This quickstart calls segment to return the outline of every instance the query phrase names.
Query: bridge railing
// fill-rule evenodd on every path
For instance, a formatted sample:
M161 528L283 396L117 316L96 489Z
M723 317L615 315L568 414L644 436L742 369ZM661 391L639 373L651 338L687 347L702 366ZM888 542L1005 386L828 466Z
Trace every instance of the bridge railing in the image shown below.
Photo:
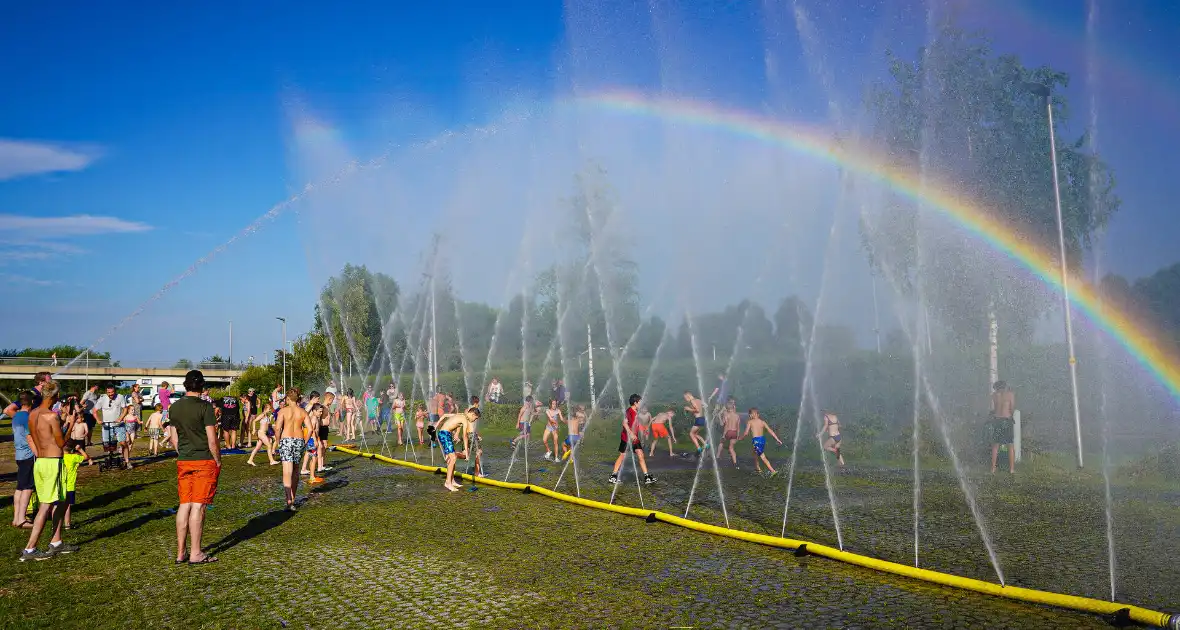
M126 369L143 368L165 368L215 370L236 370L248 368L248 364L233 362L197 362L182 364L172 361L134 361L130 362L114 361L107 359L76 359L60 358L56 359L36 357L0 357L0 365L39 367L44 367L48 372L57 369L61 369L68 365L74 370L79 370L89 368L109 368L113 367Z

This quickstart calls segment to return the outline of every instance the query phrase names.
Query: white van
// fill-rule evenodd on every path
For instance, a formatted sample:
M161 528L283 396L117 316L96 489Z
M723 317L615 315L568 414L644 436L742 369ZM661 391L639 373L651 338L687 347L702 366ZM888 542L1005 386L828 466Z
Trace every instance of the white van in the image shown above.
M159 386L164 382L168 381L172 390L171 400L174 402L184 395L184 388L182 383L170 381L169 379L156 377L145 377L136 380L140 387L140 391L146 406L153 407L159 402L158 395Z

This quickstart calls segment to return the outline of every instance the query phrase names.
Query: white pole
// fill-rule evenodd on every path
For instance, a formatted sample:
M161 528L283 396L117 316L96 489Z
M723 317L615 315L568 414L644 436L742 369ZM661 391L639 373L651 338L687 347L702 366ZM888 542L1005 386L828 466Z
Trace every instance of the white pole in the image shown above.
M878 302L877 292L875 280L875 274L871 274L871 282L873 302L874 312L874 331L876 339L876 346L878 354L881 354L881 345L880 328Z
M586 327L587 332L588 352L589 385L590 391L591 409L596 408L596 390L594 378L593 355L593 350L591 330L589 322Z
M431 391L437 394L438 388L438 370L436 326L437 326L436 313L436 304L434 275L432 274L430 282L431 323L430 358L430 371Z
M1055 135L1051 100L1047 92L1045 98L1049 128L1057 226L1058 230L1061 267L1061 284L1068 352L1068 360L1070 373L1077 453L1077 460L1079 468L1083 467L1083 451L1080 424L1080 412L1076 366L1076 359L1073 336L1067 262L1057 164L1055 142Z
M1019 463L1022 459L1022 437L1021 432L1022 428L1021 423L1021 414L1019 410L1013 410L1014 432L1014 440L1013 445L1015 456L1015 460Z
M233 342L233 332L232 319L229 322L229 350L227 358L227 363L232 364Z

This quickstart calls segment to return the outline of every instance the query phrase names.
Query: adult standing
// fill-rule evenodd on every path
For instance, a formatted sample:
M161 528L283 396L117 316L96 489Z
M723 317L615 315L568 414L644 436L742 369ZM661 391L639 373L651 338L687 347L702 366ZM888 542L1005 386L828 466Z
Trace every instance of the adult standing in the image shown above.
M501 403L501 398L503 394L503 387L497 378L493 377L487 391L487 399L491 402L497 404Z
M116 440L126 469L131 469L130 453L123 413L127 403L125 398L117 393L114 385L107 385L105 394L98 398L96 405L102 424L102 440L105 446Z
M35 374L34 379L34 386L30 392L32 409L36 409L40 406L42 398L41 389L44 383L51 379L51 373L43 371ZM16 413L19 409L18 401L13 400L4 410L4 414L10 418L14 418Z
M178 491L180 504L177 512L176 527L178 545L176 563L203 564L216 562L217 558L207 554L200 548L206 509L215 496L221 467L221 458L216 427L217 421L213 405L199 398L205 387L204 375L198 370L191 370L186 375L184 383L185 395L171 407L169 437L177 453ZM186 540L190 543L186 551Z
M557 401L558 405L562 406L566 404L567 400L568 391L562 379L557 379L554 388L554 394L553 399Z
M253 442L257 427L260 412L258 395L254 387L249 388L245 397L247 403L244 407L243 415L245 424L243 431L246 438L246 447L249 448L253 446Z
M33 472L34 464L34 453L32 439L29 434L29 415L35 408L32 403L33 396L28 392L21 392L16 400L17 410L11 417L17 469L17 477L13 503L14 507L12 527L29 529L34 524L27 518L27 511L35 485Z

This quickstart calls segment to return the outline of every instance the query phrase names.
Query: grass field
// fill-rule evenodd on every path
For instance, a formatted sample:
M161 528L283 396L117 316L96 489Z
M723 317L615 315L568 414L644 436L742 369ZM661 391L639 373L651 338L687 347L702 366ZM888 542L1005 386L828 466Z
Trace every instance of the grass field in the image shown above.
M38 563L16 562L26 532L4 528L0 548L10 550L0 568L0 616L5 627L178 627L272 628L289 627L521 628L772 627L1104 627L1105 619L937 587L819 559L565 504L534 495L488 488L449 494L436 476L334 453L327 483L310 489L299 513L284 513L279 467L246 467L242 455L227 455L218 497L208 515L205 543L221 562L203 567L174 566L175 466L166 459L125 471L81 470L72 541L82 545L81 552ZM1066 487L1061 477L1048 474L979 480L980 501L1010 583L1102 597L1105 572L1105 535L1089 481ZM913 562L910 472L855 463L834 479L846 548L903 562ZM1139 532L1118 549L1126 570L1120 599L1164 609L1177 607L1180 578L1153 541L1176 543L1176 530L1158 524L1180 522L1174 498L1139 497L1123 489L1119 521L1130 524L1149 518L1156 530ZM995 576L953 476L931 472L925 480L922 566L993 580ZM736 528L779 533L786 479L763 479L727 466L721 470L731 524ZM820 470L811 466L797 473L788 533L834 545L831 511ZM656 456L652 465L661 482L643 489L645 506L682 514L696 469L694 461ZM607 435L591 441L579 464L578 486L584 496L609 501L612 489L605 483L614 450ZM708 522L723 522L711 466L702 468L691 517ZM511 454L504 434L491 433L484 443L491 475L503 480ZM530 482L553 487L561 467L540 459L535 442L529 460ZM614 501L638 506L640 498L632 476ZM11 510L12 474L0 480L5 511ZM785 467L786 448L771 450L776 464ZM523 462L517 461L510 480L523 480ZM368 450L381 451L380 438L368 435ZM572 473L567 472L561 489L574 492ZM0 456L11 461L10 432Z

